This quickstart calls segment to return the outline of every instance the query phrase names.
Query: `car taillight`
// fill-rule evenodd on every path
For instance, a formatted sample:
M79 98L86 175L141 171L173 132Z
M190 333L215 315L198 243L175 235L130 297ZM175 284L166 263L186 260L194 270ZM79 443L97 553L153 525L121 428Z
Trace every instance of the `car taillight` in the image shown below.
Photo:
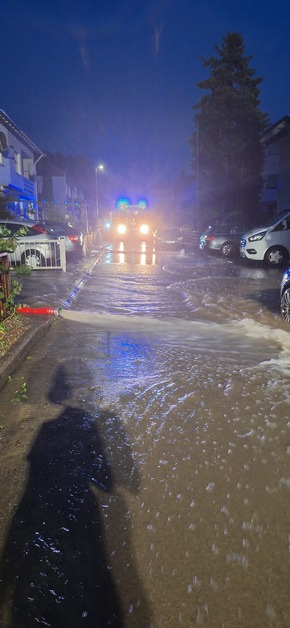
M205 238L206 240L210 240L211 241L215 239L215 237L213 236L206 236Z
M35 224L34 226L33 224L33 229L41 233L49 234L47 233L50 233L48 231L43 225Z
M70 241L74 242L77 241L79 240L77 239L79 239L77 235L70 235L69 237Z

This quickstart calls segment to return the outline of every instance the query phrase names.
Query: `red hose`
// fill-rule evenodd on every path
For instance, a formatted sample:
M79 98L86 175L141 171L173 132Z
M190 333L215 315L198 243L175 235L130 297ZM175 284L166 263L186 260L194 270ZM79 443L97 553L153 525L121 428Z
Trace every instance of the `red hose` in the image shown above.
M59 308L44 307L38 308L34 308L26 306L22 307L16 308L16 312L19 314L23 314L42 315L48 315L57 316L59 311Z

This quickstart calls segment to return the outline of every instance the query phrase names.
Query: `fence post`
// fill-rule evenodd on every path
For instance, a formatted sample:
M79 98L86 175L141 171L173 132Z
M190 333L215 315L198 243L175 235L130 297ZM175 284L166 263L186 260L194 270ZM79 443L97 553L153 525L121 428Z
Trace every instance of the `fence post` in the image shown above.
M66 260L65 241L65 236L60 236L60 262L63 272L66 272Z

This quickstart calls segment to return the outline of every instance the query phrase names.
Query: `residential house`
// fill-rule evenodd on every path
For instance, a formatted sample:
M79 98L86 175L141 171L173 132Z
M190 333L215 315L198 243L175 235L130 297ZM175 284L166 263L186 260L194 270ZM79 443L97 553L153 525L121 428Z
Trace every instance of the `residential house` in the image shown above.
M74 224L78 224L83 230L88 230L88 202L83 192L77 188L70 173L61 168L61 166L56 163L47 155L39 164L37 170L38 203L39 207L40 219L45 220L53 219L69 221L70 219Z
M0 110L0 194L7 197L9 204L9 209L12 215L26 219L38 217L37 194L36 165L43 156L42 152L30 139L11 119L3 110Z
M40 217L42 219L49 219L48 211L54 206L63 210L64 206L68 204L68 200L70 197L70 190L67 184L66 175L64 171L54 164L46 157L39 163L37 171L37 181L38 197Z
M262 140L265 150L265 157L263 177L264 184L261 201L262 208L262 212L270 216L286 208L290 207L290 116L285 116L269 127L264 134Z

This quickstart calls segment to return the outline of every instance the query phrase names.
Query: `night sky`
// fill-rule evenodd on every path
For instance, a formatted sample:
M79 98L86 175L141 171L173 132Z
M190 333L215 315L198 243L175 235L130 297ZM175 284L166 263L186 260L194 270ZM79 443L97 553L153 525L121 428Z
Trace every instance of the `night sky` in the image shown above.
M182 170L190 174L190 152L188 140L193 130L193 106L204 93L195 87L197 82L208 76L208 71L202 68L201 58L214 54L214 44L221 44L222 37L230 31L241 32L246 44L246 54L253 55L251 65L264 80L261 87L261 110L269 114L273 123L290 112L290 36L290 0L275 1L260 0L126 0L0 0L1 8L0 42L1 56L0 70L1 90L0 106L42 150L67 154L86 154L94 164L102 162L107 170L129 186L138 180L139 191L148 195L152 186L161 180L169 183Z

